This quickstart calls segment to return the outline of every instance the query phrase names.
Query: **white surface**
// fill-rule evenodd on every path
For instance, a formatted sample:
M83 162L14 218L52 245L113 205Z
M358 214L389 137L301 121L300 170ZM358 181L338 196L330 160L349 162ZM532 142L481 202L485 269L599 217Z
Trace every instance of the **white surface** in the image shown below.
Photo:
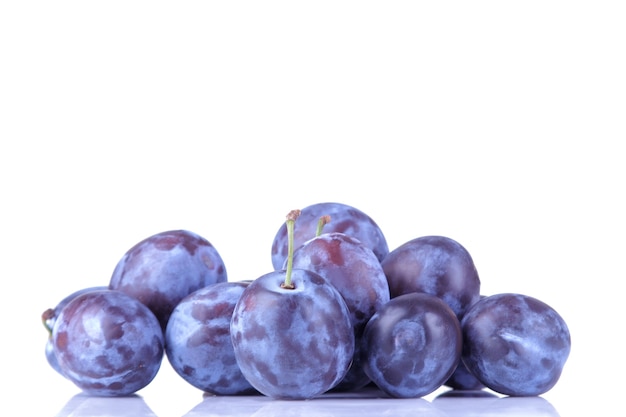
M47 367L43 353L46 335L39 321L41 312L77 288L107 283L115 263L130 246L147 236L167 229L186 228L206 236L221 252L232 280L251 279L269 271L271 240L289 210L325 200L349 203L371 215L382 226L391 248L425 233L448 235L470 249L479 270L485 294L507 291L526 293L546 301L564 316L572 332L572 352L560 382L545 397L563 417L610 409L621 398L618 392L624 368L621 340L625 246L624 161L626 75L624 2L432 2L315 2L301 5L291 2L34 2L3 2L0 6L0 205L2 304L3 409L43 415L86 415L79 410L63 412L78 390ZM225 414L222 408L205 406L201 394L176 377L165 363L155 381L139 394L157 417ZM403 415L399 410L433 406L432 397L420 401L353 400L287 404L215 398L210 402L225 403L238 415L271 415L271 410L323 408L309 415L338 415L350 401L358 401L360 415ZM433 415L477 415L482 406L475 402L438 410ZM105 401L112 416L138 404ZM528 415L551 415L527 405Z
M339 416L347 416L378 417L388 415L401 417L419 415L433 417L477 416L477 415L516 417L529 416L556 417L560 415L556 408L546 399L542 397L515 398L503 397L457 398L448 398L444 396L435 396L431 399L422 398L408 399L394 399L377 397L376 393L360 392L345 396L327 395L317 399L305 401L280 401L261 396L240 398L207 396L201 399L196 405L182 416L187 417L226 416L296 416L300 417ZM56 416L124 416L133 417L140 416L153 417L157 415L144 398L138 396L133 398L99 398L76 394Z

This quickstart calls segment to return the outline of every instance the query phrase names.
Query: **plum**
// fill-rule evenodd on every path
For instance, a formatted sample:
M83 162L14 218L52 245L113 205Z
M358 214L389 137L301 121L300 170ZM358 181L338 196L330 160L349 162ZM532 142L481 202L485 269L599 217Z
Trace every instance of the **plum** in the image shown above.
M309 240L293 252L293 267L310 270L322 276L335 286L343 297L349 309L355 336L356 347L354 360L349 372L335 390L354 390L367 385L370 381L369 377L364 373L360 364L360 338L367 323L374 313L390 299L389 289L385 275L381 265L373 251L355 238L339 232L331 232L321 234Z
M313 271L293 268L294 224L301 211L293 210L288 213L286 222L289 238L287 268L267 273L253 280L245 289L236 305L231 318L230 331L237 362L245 378L261 393L272 398L298 400L314 398L335 387L346 375L352 362L355 348L355 337L348 307L341 294L329 281Z
M107 289L109 288L106 286L94 286L82 288L71 293L65 297L53 308L49 308L44 311L41 316L44 327L48 330L48 336L45 347L45 356L50 366L60 374L64 376L54 352L54 348L52 338L52 330L59 315L63 308L72 300L78 296L91 291Z
M389 284L391 297L413 292L423 292L440 297L450 306L460 320L467 309L480 299L480 281L478 273L470 253L458 242L448 237L432 235L419 237L406 242L393 250L383 259L381 263Z
M165 337L166 355L174 370L187 382L200 390L217 395L235 395L257 393L243 375L236 361L230 335L230 322L234 308L248 282L221 282L196 290L181 300L172 312L166 328Z
M462 336L460 322L450 307L440 298L430 294L413 292L394 297L374 314L365 327L361 343L362 365L366 373L382 391L393 397L400 398L409 398L422 397L438 389L452 374L460 361L462 349Z
M61 311L53 327L52 340L55 355L62 373L85 393L96 396L128 396L145 387L153 380L159 370L164 352L164 337L158 320L149 308L133 297L119 291L107 290L90 291L71 300Z
M565 320L548 304L528 295L513 293L500 293L483 298L469 309L461 322L464 340L462 360L472 374L487 387L496 392L511 396L538 396L550 390L558 381L571 350L571 336Z
M205 238L187 230L172 230L155 234L141 241L129 249L117 263L110 279L109 288L124 292L138 299L150 308L159 320L164 332L171 312L184 297L196 290L211 284L227 281L227 274L224 262L216 248Z
M348 371L354 355L355 339L348 307L339 292L326 279L311 271L294 268L291 273L292 289L282 286L286 279L285 270L273 271L254 280L243 292L233 313L230 329L236 359L244 376L261 394L278 399L308 399L313 398L335 387L344 377Z

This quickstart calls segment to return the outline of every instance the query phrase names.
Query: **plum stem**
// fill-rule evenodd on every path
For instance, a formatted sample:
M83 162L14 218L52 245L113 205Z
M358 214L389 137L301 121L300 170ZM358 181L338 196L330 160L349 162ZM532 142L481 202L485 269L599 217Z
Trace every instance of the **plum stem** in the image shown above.
M329 223L331 219L330 215L324 215L319 218L316 231L316 237L320 236L325 225Z
M52 329L48 324L48 320L54 317L55 313L53 309L48 309L43 312L41 317L42 321L42 323L48 332L51 337L52 334Z
M286 217L286 224L288 236L288 253L285 280L281 286L282 288L289 289L294 289L295 287L292 282L291 277L293 269L294 236L295 223L296 219L300 216L302 210L296 209L289 212Z

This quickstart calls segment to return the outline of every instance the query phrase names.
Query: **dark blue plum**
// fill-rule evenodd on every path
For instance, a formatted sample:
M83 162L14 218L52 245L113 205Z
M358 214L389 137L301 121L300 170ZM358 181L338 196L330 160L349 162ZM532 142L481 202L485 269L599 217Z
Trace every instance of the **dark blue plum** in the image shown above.
M389 289L385 275L381 265L373 251L355 238L339 232L328 232L311 239L295 250L293 257L293 267L310 270L317 273L329 281L336 287L345 300L348 307L355 334L355 357L349 372L334 390L354 390L363 387L369 383L370 379L364 372L360 364L360 338L367 323L374 313L390 299Z
M215 247L206 239L192 232L184 230L172 230L153 235L141 241L127 251L119 261L110 279L109 288L124 292L138 299L150 308L159 320L164 331L171 312L184 297L196 290L212 284L227 281L227 275L224 263Z
M234 310L230 327L235 356L242 372L248 381L261 393L272 398L297 400L314 398L335 387L347 373L354 354L355 339L349 311L346 303L337 289L320 275L311 271L294 268L290 274L283 270L274 271L253 280L243 292ZM289 274L292 286L283 286Z
M450 306L460 320L467 309L480 299L480 280L474 262L468 251L459 242L444 236L422 236L409 241L391 251L381 262L388 281L392 298L404 294L412 292L423 292L440 297Z
M337 232L344 233L359 240L373 251L379 261L383 259L389 251L386 239L380 227L369 215L354 207L346 204L334 202L323 202L310 205L302 209L298 221L298 227L294 233L294 247L298 248L306 241L316 236L317 227L319 218L323 216L330 216L330 223L324 226L324 232ZM277 270L282 269L288 254L288 235L287 228L284 223L278 230L272 242L271 257L273 267Z
M551 307L542 301L526 295L513 293L503 293L488 296L482 299L468 310L461 322L464 339L462 360L470 372L487 387L496 392L511 396L536 396L545 393L557 383L570 352L571 346L570 332L563 318Z
M159 322L153 313L143 304L136 299L122 292L112 290L90 291L78 296L69 302L61 311L53 327L52 340L55 354L62 373L85 393L97 396L128 396L147 386L157 374L164 354L164 338Z
M426 293L408 293L392 299L373 315L365 328L361 342L362 364L365 371L378 388L392 397L401 398L411 398L422 397L438 389L452 375L461 358L462 338L460 323L452 309L440 298Z
M217 395L231 395L252 394L257 392L243 375L237 363L230 336L230 322L234 308L243 291L248 286L248 282L222 282L199 289L182 299L173 311L166 327L165 342L167 358L175 371L187 382L200 390Z
M45 355L48 362L51 367L60 374L64 376L61 370L56 357L54 353L54 349L52 341L52 329L57 318L61 311L65 306L70 301L80 295L91 291L107 289L107 286L94 286L92 287L88 287L77 290L63 298L55 307L46 309L42 314L42 321L45 327L48 331L48 336L45 347Z

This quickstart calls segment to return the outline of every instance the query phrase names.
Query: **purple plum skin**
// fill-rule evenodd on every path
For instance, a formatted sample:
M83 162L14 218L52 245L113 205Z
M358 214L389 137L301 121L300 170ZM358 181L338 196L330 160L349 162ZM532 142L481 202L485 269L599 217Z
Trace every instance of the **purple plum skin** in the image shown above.
M127 251L118 262L110 279L109 288L124 292L138 299L152 310L157 317L164 331L171 312L184 297L196 290L212 284L227 281L227 275L224 263L215 247L206 239L192 232L184 230L172 230L153 235L141 241Z
M570 332L563 318L551 307L542 301L526 295L513 293L502 293L485 297L471 307L461 321L464 343L462 359L468 370L488 388L496 392L510 396L538 396L548 391L557 383L570 352L571 346Z
M383 259L389 251L386 239L380 227L369 215L354 207L346 204L334 202L323 202L310 205L302 209L295 225L294 236L294 247L297 248L310 239L316 236L316 232L318 221L321 216L328 215L331 219L329 223L325 225L323 230L325 233L336 232L344 233L359 240L373 251L379 261ZM277 270L282 269L288 254L288 238L287 227L284 222L279 228L272 242L271 258L273 267Z
M53 328L52 340L55 354L63 374L84 392L89 395L110 397L127 396L132 394L148 385L156 375L160 367L164 353L164 337L158 320L150 310L136 299L122 292L111 290L102 290L85 293L71 300L60 313Z
M55 354L54 351L54 347L51 335L47 340L45 345L45 349L44 351L46 359L51 368L64 377L63 371L61 369Z
M381 262L388 281L392 298L404 294L412 292L423 292L440 297L450 306L460 320L467 309L480 299L480 280L474 262L468 251L459 242L444 236L422 236L409 241L391 251Z
M50 331L45 347L45 356L50 366L60 374L64 376L57 359L54 350L51 331L58 316L67 303L78 296L91 291L107 289L107 286L94 286L80 289L73 292L62 299L54 308L50 308L44 311L42 318L44 325Z
M467 368L461 360L456 369L449 379L443 384L455 390L472 391L476 391L484 389L485 387Z
M293 268L292 275L293 289L281 288L286 276L285 270L277 270L264 275L251 282L243 292L233 312L230 329L236 358L244 377L261 393L274 399L300 400L314 398L335 387L347 373L354 354L355 340L349 310L339 291L323 277L311 271Z
M371 318L366 327L361 342L362 362L365 372L382 391L395 398L415 398L427 395L439 388L452 374L460 361L462 349L462 337L460 323L452 309L440 298L426 293L408 293L392 299Z
M165 337L166 355L173 369L186 381L193 386L205 392L217 395L244 395L257 393L251 384L246 380L237 364L230 336L230 321L236 304L248 283L240 282L222 282L199 289L182 299L171 314L166 328Z
M482 390L486 387L470 372L462 361L460 361L455 371L451 377L443 384L446 386L458 391L478 391ZM485 298L485 295L481 294L479 300Z
M332 283L342 295L349 309L352 323L354 329L356 346L354 360L349 372L335 390L353 390L364 387L370 382L369 377L364 373L360 364L359 341L366 324L376 311L384 305L390 298L389 289L384 272L380 263L373 251L364 245L355 238L339 232L330 232L311 239L295 250L293 258L293 267L310 270L317 273Z

